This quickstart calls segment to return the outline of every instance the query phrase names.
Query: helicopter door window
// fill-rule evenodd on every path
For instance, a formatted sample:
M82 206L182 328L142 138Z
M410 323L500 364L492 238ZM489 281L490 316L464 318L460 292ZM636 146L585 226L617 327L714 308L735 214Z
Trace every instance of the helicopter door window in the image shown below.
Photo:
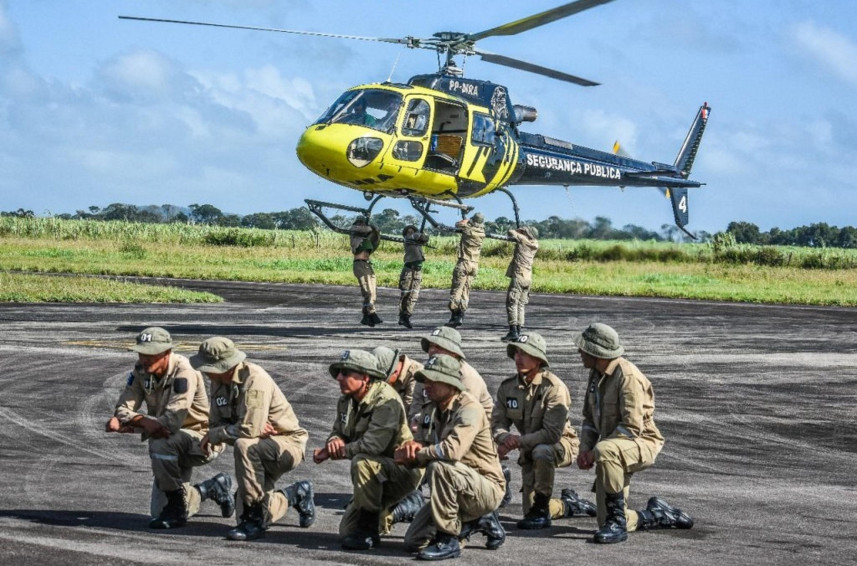
M474 114L473 130L471 139L473 143L486 145L490 145L494 143L495 130L493 120L486 114Z
M430 107L427 101L422 99L413 99L409 102L402 128L402 134L406 136L417 137L424 136L428 129L430 114Z
M357 125L371 128L379 131L390 132L394 126L403 98L397 93L379 89L365 89L354 91L348 91L341 96L316 123L339 123Z

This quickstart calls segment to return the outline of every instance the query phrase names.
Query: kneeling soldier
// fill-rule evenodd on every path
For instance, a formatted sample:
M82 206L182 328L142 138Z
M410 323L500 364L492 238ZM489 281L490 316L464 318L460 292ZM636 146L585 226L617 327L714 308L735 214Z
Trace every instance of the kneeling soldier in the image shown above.
M244 541L261 537L270 524L282 518L291 506L298 510L300 527L308 527L316 520L312 484L308 481L297 482L282 490L275 490L275 483L281 476L297 467L303 459L308 434L301 427L289 402L269 374L260 366L245 360L246 356L228 338L214 337L205 341L200 345L198 354L191 359L194 366L211 380L213 405L210 430L201 442L203 450L224 442L234 447L235 472L238 485L237 500L240 507L240 524L226 535L228 539Z
M380 369L376 356L362 350L347 350L338 361L330 365L329 372L338 382L342 396L338 402L336 419L325 447L314 450L313 459L317 464L329 459L350 459L353 488L353 499L348 505L339 527L342 548L349 550L368 550L379 545L381 532L388 532L392 523L391 508L415 490L422 478L422 470L409 468L393 462L393 453L398 446L413 439L402 402L394 389L384 381L388 376Z
M438 355L430 358L415 377L423 384L430 403L425 407L415 440L404 443L396 452L395 461L403 465L425 467L431 494L429 502L419 510L405 536L405 544L408 549L419 552L417 559L432 560L459 557L461 548L460 540L477 530L482 530L488 534L487 548L496 549L505 541L505 533L495 513L505 493L505 482L487 416L478 401L465 390L460 378L460 363L452 356Z
M594 504L579 498L573 490L563 490L561 498L552 498L556 468L569 466L576 459L579 442L577 436L569 422L570 394L567 387L549 368L544 338L535 332L525 332L507 346L507 355L514 360L518 372L515 376L502 382L498 389L492 419L492 430L501 458L514 450L518 450L522 474L523 509L525 516L517 525L522 529L538 529L550 527L552 519L583 515L596 516ZM510 432L513 425L517 434Z
M173 345L170 334L161 327L149 327L137 335L136 344L129 349L138 353L138 362L128 376L125 388L116 406L114 416L106 423L106 431L125 433L142 432L143 438L149 440L149 451L154 478L150 509L152 518L148 527L155 529L169 529L183 526L188 518L196 514L202 501L212 499L220 505L223 517L230 517L234 511L234 501L230 492L232 480L228 474L221 473L195 486L189 484L193 467L207 464L219 455L223 449L222 445L213 446L207 453L199 446L208 428L209 404L202 376L192 368L187 358L172 352ZM144 402L148 413L139 412Z
M636 366L622 357L624 349L615 330L606 324L594 323L575 339L584 367L590 370L584 403L580 453L577 459L580 469L596 468L597 513L599 528L594 537L594 543L615 543L627 540L627 533L638 529L671 528L689 529L694 525L690 516L658 497L650 498L645 510L635 511L625 508L632 474L651 467L664 444L664 439L653 421L654 397L652 384Z

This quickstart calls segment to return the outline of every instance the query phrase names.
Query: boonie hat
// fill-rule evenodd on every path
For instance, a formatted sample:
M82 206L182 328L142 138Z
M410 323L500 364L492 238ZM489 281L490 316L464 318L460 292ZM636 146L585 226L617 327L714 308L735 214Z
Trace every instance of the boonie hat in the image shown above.
M430 344L434 344L444 349L457 355L462 359L467 359L461 348L461 336L459 332L451 327L441 326L434 329L429 336L421 338L421 345L424 352L428 352Z
M465 388L461 380L460 371L461 365L454 357L443 354L438 354L429 358L425 363L423 369L419 370L415 373L415 377L416 381L423 383L427 380L438 382L450 385L456 388L460 391L464 391Z
M599 358L606 359L614 359L620 357L624 352L624 348L621 344L618 334L612 327L602 323L594 323L589 326L575 339L575 343L579 349L586 353Z
M159 327L150 327L143 330L136 336L135 344L128 349L145 355L156 355L173 348L173 344L169 332L163 328Z
M414 225L412 224L408 224L410 225L405 226L402 231L402 235L403 237L407 237L408 233L412 231L414 232L418 232L418 228Z
M191 365L199 371L205 373L212 373L219 374L224 373L236 366L246 358L246 354L238 349L235 345L232 340L224 337L212 337L202 342L199 347L198 353L190 358Z
M522 227L526 233L528 233L531 238L536 239L538 238L539 233L536 227L532 226L526 226Z
M546 353L547 348L545 340L540 334L533 332L527 332L522 334L515 340L507 344L507 354L509 358L514 359L516 349L520 350L542 361L542 367L549 367L549 363Z
M399 349L393 349L383 346L379 346L372 350L372 354L377 358L379 369L385 373L385 377L388 378L397 366L399 359Z
M346 350L341 353L340 359L329 366L329 373L335 379L342 369L368 374L371 378L382 379L386 379L387 375L379 368L378 359L370 352L363 350Z
M472 221L476 223L483 223L484 221L484 214L480 212L476 212L472 217Z

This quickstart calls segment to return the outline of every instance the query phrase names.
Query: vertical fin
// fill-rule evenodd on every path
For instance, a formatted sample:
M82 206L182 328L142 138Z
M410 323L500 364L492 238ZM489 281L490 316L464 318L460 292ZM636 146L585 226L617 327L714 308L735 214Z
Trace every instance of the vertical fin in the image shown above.
M708 119L711 110L706 101L700 108L696 117L691 126L675 161L675 165L679 170L684 178L688 178L702 138Z

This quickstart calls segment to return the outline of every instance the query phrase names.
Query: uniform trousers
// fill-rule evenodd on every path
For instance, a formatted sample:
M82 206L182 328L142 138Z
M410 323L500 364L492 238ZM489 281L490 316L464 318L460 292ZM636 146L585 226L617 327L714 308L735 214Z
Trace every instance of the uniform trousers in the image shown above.
M339 533L342 537L355 532L360 528L360 511L364 510L373 513L379 513L379 532L385 534L389 532L392 524L390 509L405 497L417 489L422 480L423 470L419 468L410 468L395 464L392 458L366 455L356 455L351 462L351 473L353 488L353 499L348 505L339 526Z
M276 482L279 478L299 465L303 459L303 450L284 436L273 436L267 438L239 439L234 442L234 456L237 487L236 502L236 517L240 518L243 513L243 506L262 502L266 510L266 524L277 521L285 515L288 508L287 498L281 490L274 491Z
M509 326L524 326L525 322L525 307L529 301L529 296L531 281L514 278L511 278L507 292L506 301L507 320Z
M370 314L375 312L376 293L376 278L372 263L368 260L359 260L355 259L353 263L353 273L358 282L363 300L363 308L365 314Z
M183 489L186 508L190 517L197 513L201 502L199 493L190 483L193 467L205 465L219 456L223 449L223 445L217 445L210 455L206 456L199 445L204 434L193 430L181 429L167 438L153 438L149 440L149 452L154 477L150 502L150 513L153 518L160 515L167 502L167 498L164 492Z
M423 548L440 532L456 536L460 533L462 523L469 522L497 509L504 495L504 491L498 484L491 481L472 468L460 462L433 461L427 467L426 473L431 491L429 502L420 509L407 531L404 540L406 548L413 551Z
M528 454L524 455L519 459L522 475L522 494L523 513L527 515L533 503L536 492L550 497L553 493L555 474L556 468L569 466L576 458L578 445L570 439L564 437L555 445L539 444ZM564 506L560 498L551 498L549 505L550 514L552 518L562 518L565 514Z
M652 465L657 454L642 447L634 441L626 438L613 438L598 442L594 448L596 472L596 482L597 518L599 526L603 526L606 520L607 513L605 499L605 493L615 494L623 491L626 504L625 513L627 525L626 530L632 532L638 528L638 515L636 511L627 508L630 481L633 473L647 469Z
M400 313L406 315L411 316L420 293L422 277L422 272L421 268L417 269L404 267L400 273L399 286L401 293L399 308Z
M478 270L478 263L466 260L459 259L453 271L453 276L450 294L449 307L450 311L455 311L457 310L466 311L468 307L470 291L473 279L475 278Z

